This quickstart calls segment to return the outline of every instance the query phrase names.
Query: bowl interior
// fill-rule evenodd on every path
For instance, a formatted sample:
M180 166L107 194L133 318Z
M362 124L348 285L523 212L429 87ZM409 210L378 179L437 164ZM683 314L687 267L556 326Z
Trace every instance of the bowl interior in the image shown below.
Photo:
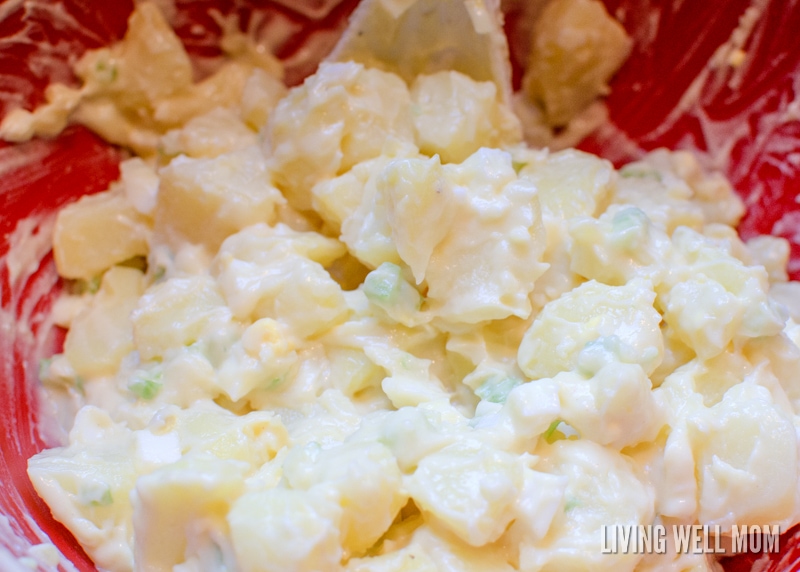
M679 0L604 0L610 12L617 16L635 40L634 52L612 83L608 123L580 145L619 164L660 146L697 150L705 166L725 172L749 208L739 230L745 238L767 232L788 238L792 247L791 276L800 278L800 109L794 102L800 83L800 4L781 1L684 2ZM59 351L64 335L48 320L48 311L60 288L49 248L49 232L56 209L84 194L102 191L118 176L118 163L124 155L81 127L72 127L56 140L37 140L20 145L0 145L0 278L0 410L4 437L0 441L0 516L0 560L12 566L15 558L29 557L43 562L47 559L30 546L51 541L78 570L94 570L92 563L34 493L25 473L27 457L58 440L52 413L38 396L38 359ZM44 87L54 81L72 81L67 62L84 51L121 38L133 3L126 1L87 4L79 0L60 0L46 5L6 2L0 11L0 115L17 106L33 107L43 101ZM298 84L334 44L357 0L256 1L176 0L172 20L190 52L201 62L218 56L219 25L209 10L238 14L241 26L262 37L286 63L288 83ZM524 62L528 39L524 19L526 0L508 0L503 6L517 80ZM782 538L781 551L759 570L788 570L800 559L800 545L792 530ZM744 556L726 560L726 570L750 570L755 557ZM729 66L734 49L746 54L740 66Z

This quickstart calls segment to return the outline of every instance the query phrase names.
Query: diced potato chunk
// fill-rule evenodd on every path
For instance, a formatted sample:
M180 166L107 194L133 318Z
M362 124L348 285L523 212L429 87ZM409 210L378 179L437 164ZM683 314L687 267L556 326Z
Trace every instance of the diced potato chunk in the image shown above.
M576 430L582 437L618 450L647 441L652 441L664 424L664 419L651 390L651 382L638 364L615 363L607 348L599 351L596 346L590 346L582 358L584 362L599 358L607 362L589 379L577 374L567 372L557 375L554 380L559 386L561 409L559 418ZM591 352L596 354L592 357L585 355ZM600 352L607 354L601 357Z
M271 412L255 411L242 415L237 415L220 408L195 404L195 406L180 411L175 420L175 429L179 435L183 453L206 457L212 456L221 459L245 463L254 471L275 457L276 453L287 445L288 433L280 419Z
M653 521L655 494L650 485L643 483L628 457L609 448L584 439L574 441L561 439L542 453L542 461L536 469L568 478L562 508L556 514L546 536L535 543L524 543L520 548L520 570L585 570L611 572L632 572L643 555L633 550L617 549L614 554L602 553L600 548L604 529L611 523L620 526L650 525Z
M331 229L339 229L349 219L363 220L365 216L361 204L367 200L373 205L374 213L371 218L381 218L382 208L377 205L381 197L376 197L376 183L383 168L396 158L417 157L418 153L415 146L407 142L402 142L398 144L385 147L379 157L358 163L345 173L337 177L325 179L314 185L311 192L313 207ZM363 226L376 227L375 223Z
M128 29L123 43L119 44L120 91L132 97L144 95L150 103L174 93L192 84L192 69L190 60L179 39L164 18L156 3L140 3L129 20ZM130 101L132 106L139 102Z
M424 458L413 475L407 482L407 487L417 505L430 514L465 542L473 546L481 546L498 539L515 516L513 508L523 486L523 466L515 456L477 443L464 442L451 445Z
M728 390L721 401L706 411L704 415L690 421L690 437L697 461L699 513L700 522L716 522L725 526L758 522L768 523L791 517L795 500L797 477L797 440L795 428L790 418L775 405L769 391L764 387L745 381Z
M649 282L637 279L623 286L615 287L591 281L584 284L546 305L524 336L518 351L518 359L521 370L532 379L551 377L563 371L571 371L578 366L579 356L586 347L597 340L607 342L614 347L618 359L626 363L639 363L649 375L659 364L663 355L663 342L659 326L662 317L653 307L655 295Z
M706 171L688 151L669 151L662 147L647 154L637 161L627 164L620 169L618 184L613 191L612 203L633 205L645 212L652 221L671 235L678 227L685 226L698 231L710 223L721 223L735 227L744 212L744 205L729 183L720 173ZM733 228L723 231L718 226L716 232L736 232Z
M516 569L508 563L508 552L502 543L478 547L470 546L441 528L435 528L426 523L420 524L421 518L417 519L413 517L399 523L399 527L417 527L404 535L411 535L410 539L401 537L398 541L385 543L393 545L397 542L401 548L374 557L350 560L345 568L346 572L478 572L512 572Z
M673 233L673 244L686 265L675 265L669 275L673 283L659 295L659 304L663 309L665 322L674 328L677 337L704 359L717 355L733 340L742 337L754 338L779 334L785 324L785 317L775 303L768 298L769 282L767 272L763 267L747 266L720 247L719 243L682 226Z
M608 90L607 82L628 56L632 43L622 26L607 13L602 2L595 0L553 0L544 10L533 29L532 46L529 64L523 83L523 89L530 99L541 107L549 124L555 126L563 126L599 96L607 94Z
M241 99L241 117L246 124L253 129L258 130L265 126L270 115L277 104L286 94L286 88L281 80L260 69L255 69L245 83Z
M276 206L283 203L283 199L277 189L272 186L267 172L265 159L257 147L248 147L210 159L192 159L179 156L161 171L161 184L155 216L155 229L158 236L165 235L171 244L179 244L183 239L204 245L214 252L226 237L246 227L259 222L274 222Z
M139 305L132 315L136 348L144 361L163 356L170 349L187 346L199 340L201 336L216 325L230 321L230 311L225 304L212 279L205 277L195 278L175 278L152 287L140 300Z
M162 139L163 152L170 156L182 153L194 158L205 157L212 158L224 153L230 152L257 144L257 136L237 116L234 112L226 108L218 107L205 114L192 118L182 128L170 131Z
M70 437L71 446L42 451L28 461L28 475L37 493L48 505L54 517L67 527L98 566L108 570L133 570L131 507L128 497L136 478L133 460L133 441L131 431L122 424L114 423L107 413L93 406L86 406L78 412Z
M360 559L351 559L346 568L346 572L438 572L436 565L430 557L417 547L413 546L404 548L400 550L373 557Z
M657 263L666 256L669 247L668 236L651 222L645 213L636 207L613 205L597 219L586 217L576 217L570 224L569 231L572 241L569 247L571 258L570 269L583 277L614 285L623 284L637 276L650 278L654 282L658 282L663 271Z
M411 270L418 284L423 281L428 264L435 248L444 238L456 217L457 199L454 195L453 183L447 179L437 156L427 160L414 158L392 161L383 169L377 182L378 189L388 198L386 218L391 227L391 235L398 253Z
M446 235L433 251L424 275L429 287L427 296L431 311L444 319L455 322L476 323L480 321L502 319L511 315L526 318L531 310L528 294L533 290L536 279L546 270L540 262L545 243L540 206L536 189L529 181L516 176L510 155L502 151L482 148L459 165L444 165L454 189L455 215ZM442 224L431 219L430 225Z
M123 357L133 350L133 335L130 317L137 304L139 296L144 292L144 282L143 275L139 270L123 267L114 267L105 274L100 289L87 309L82 312L73 320L64 345L64 352L70 364L78 375L85 377L101 375L114 375Z
M522 139L519 121L510 109L498 100L496 85L491 82L478 82L463 74L452 71L417 77L411 89L413 120L417 142L422 152L429 155L439 154L443 162L461 162L481 147L501 147L517 143Z
M384 156L359 164L349 172L325 185L315 186L315 192L321 187L327 187L326 196L318 193L314 198L324 216L329 213L335 217L340 213L345 216L341 222L341 239L348 247L351 254L367 267L376 268L383 262L401 263L392 235L392 230L389 221L389 197L379 187L386 165L392 165L395 161L388 161Z
M335 387L339 389L347 396L352 397L366 388L379 386L386 374L384 370L373 363L362 351L345 348L331 348L327 352L331 364L330 368L331 378Z
M260 264L267 264L275 260L279 254L293 253L302 256L323 266L327 266L345 254L346 249L342 243L335 239L326 237L318 233L305 231L298 231L281 222L273 227L262 224L255 225L239 233L230 239L221 250L220 255L227 251L233 252L236 258L250 261Z
M321 264L309 258L332 261L330 254L343 251L338 242L311 234L292 231L282 225L272 228L265 225L255 225L227 239L214 262L214 273L218 276L219 286L233 314L240 320L273 318L288 325L293 334L303 337L319 334L347 317L348 311L341 288L331 277Z
M243 572L294 572L316 570L337 570L341 557L338 526L342 511L334 499L327 498L323 491L301 491L276 488L267 490L247 493L236 501L227 517L238 563Z
M241 340L233 345L218 370L217 384L232 401L237 401L252 391L260 389L273 389L282 385L297 363L297 354L295 350L295 343L288 328L279 322L268 318L263 318L255 322L245 330Z
M148 253L149 220L135 210L122 193L117 191L107 191L96 195L86 196L61 210L57 216L53 238L55 262L60 275L66 278L90 279L117 263Z
M616 177L613 167L609 162L584 152L571 149L549 155L543 162L533 162L524 166L520 173L520 177L534 182L538 190L543 212L552 216L566 219L581 215L592 216L599 213L604 208L615 185Z
M300 86L292 90L277 106L270 118L267 131L277 182L294 208L302 211L311 209L311 187L320 180L345 172L357 163L380 155L384 142L391 137L407 140L412 140L412 126L410 118L410 100L407 87L399 77L374 69L367 69L362 65L349 62L340 64L322 64L317 73Z
M156 203L159 185L159 178L153 167L137 156L120 162L120 180L128 202L139 212L146 215L151 215Z
M172 96L159 100L154 113L154 118L160 125L175 126L181 126L194 117L207 113L216 107L235 108L239 103L248 80L253 70L251 65L237 61L229 61L213 74L199 83L193 84L186 89Z
M73 119L87 126L108 141L131 148L141 155L152 156L159 152L160 137L169 129L181 127L192 118L207 113L217 107L236 108L242 101L243 92L254 69L261 67L280 75L280 66L272 56L262 52L253 57L242 56L232 61L227 61L211 75L198 83L193 83L193 68L183 45L154 2L140 2L130 17L128 31L123 41L108 48L88 51L76 65L76 72L85 82L71 107L68 100L59 97L29 118L17 116L11 129L17 133L25 127L23 120L34 124L27 130L47 131L60 111L74 112ZM251 87L245 111L256 119L275 104L276 94L282 92L277 88L271 91ZM260 102L254 103L253 98L265 96Z
M396 461L390 450L384 444L352 442L334 448L321 451L312 463L303 462L307 456L300 451L299 462L292 464L288 459L284 466L284 476L294 488L305 488L322 484L329 485L337 491L342 509L340 526L341 542L348 554L360 555L375 543L389 527L409 497L402 485L401 474Z
M185 560L187 547L193 540L198 544L205 540L204 536L221 535L220 529L224 530L225 517L231 504L244 490L243 480L249 466L244 462L186 458L173 464L168 465L138 479L135 492L132 496L134 532L134 552L137 569L168 571ZM201 520L210 531L206 532L198 524Z

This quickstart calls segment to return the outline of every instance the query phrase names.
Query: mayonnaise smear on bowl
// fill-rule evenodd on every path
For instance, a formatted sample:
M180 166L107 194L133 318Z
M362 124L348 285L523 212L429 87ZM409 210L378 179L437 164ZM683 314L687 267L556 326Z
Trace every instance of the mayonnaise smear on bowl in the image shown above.
M90 53L77 66L84 88L52 88L47 115L18 115L3 126L24 136L61 129L70 115L140 154L121 163L121 177L107 192L83 198L60 211L52 235L58 272L75 286L55 307L55 318L69 329L63 352L42 365L42 381L82 400L67 443L31 458L28 472L37 491L101 569L114 570L325 571L710 570L715 566L704 553L606 550L609 527L708 525L726 535L739 525L790 527L800 519L797 430L800 408L800 315L774 297L795 305L800 288L786 279L787 243L767 236L743 243L733 229L744 208L723 177L704 172L689 153L658 150L621 169L584 152L530 149L497 77L480 80L454 69L402 77L383 68L350 61L326 62L303 85L285 92L273 60L241 39L229 42L232 61L202 83L193 83L189 59L154 5L139 4L123 43ZM384 3L401 17L408 3Z

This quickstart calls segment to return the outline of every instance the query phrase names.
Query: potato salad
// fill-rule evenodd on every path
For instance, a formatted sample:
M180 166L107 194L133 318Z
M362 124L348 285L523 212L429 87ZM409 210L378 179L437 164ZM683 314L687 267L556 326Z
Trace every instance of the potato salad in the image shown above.
M318 572L707 571L717 566L706 553L601 551L607 526L710 525L727 534L735 525L777 525L784 531L799 520L798 429L800 425L800 285L786 281L787 242L768 236L742 242L734 229L744 207L722 176L704 171L690 153L657 150L618 170L606 160L571 148L557 152L525 146L522 126L496 82L453 69L405 76L357 61L326 61L301 86L285 89L277 62L232 32L226 65L197 83L186 53L155 4L139 3L122 43L87 53L76 66L83 87L52 86L43 114L18 115L2 129L28 133L64 127L67 115L133 151L108 191L73 202L58 213L53 236L54 262L68 286L53 312L68 332L62 353L42 363L42 382L77 405L65 444L30 458L28 470L34 488L101 569L116 572ZM407 2L382 2L401 14Z

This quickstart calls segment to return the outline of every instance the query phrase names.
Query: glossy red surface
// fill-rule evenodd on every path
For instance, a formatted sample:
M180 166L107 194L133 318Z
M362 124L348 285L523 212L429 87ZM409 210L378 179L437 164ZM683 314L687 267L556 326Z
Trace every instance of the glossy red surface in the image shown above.
M611 122L581 145L619 163L659 146L698 150L705 165L725 171L749 206L740 230L745 237L766 231L789 238L793 245L792 274L800 278L800 109L792 106L800 87L800 4L797 0L737 0L698 2L675 0L605 0L636 41L633 54L614 81L609 103ZM57 351L64 334L50 328L46 313L59 287L51 258L46 255L29 273L8 255L9 243L24 236L45 255L48 214L80 195L101 191L116 177L121 154L81 128L72 128L55 140L0 146L0 420L0 516L0 561L0 570L14 558L27 556L29 546L50 539L81 572L95 569L89 560L34 493L25 474L26 459L54 439L42 428L36 378L39 358ZM43 88L52 81L71 81L67 62L86 49L107 43L123 35L130 1L50 0L25 1L0 1L0 116L13 106L31 107L42 101ZM201 59L217 56L215 42L221 32L210 10L238 14L242 27L261 35L287 64L287 82L295 84L312 71L316 58L333 44L356 0L276 0L268 4L254 0L175 0L174 25L191 52ZM726 570L800 570L800 544L792 531L782 537L781 552L754 566L755 556L746 555L725 561ZM740 68L708 65L720 45L730 37L748 8L761 13L742 47L748 54ZM517 71L524 57L526 38L516 18L526 0L507 0L508 30ZM17 227L25 219L37 221L32 227Z

